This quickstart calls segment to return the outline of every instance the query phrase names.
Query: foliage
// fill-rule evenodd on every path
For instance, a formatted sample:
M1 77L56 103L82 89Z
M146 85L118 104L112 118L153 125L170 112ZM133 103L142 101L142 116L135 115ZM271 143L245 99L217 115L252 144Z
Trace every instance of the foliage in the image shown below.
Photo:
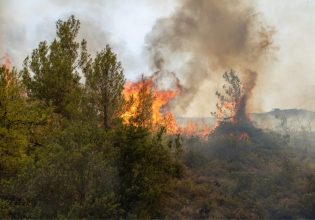
M2 66L0 69L0 205L0 213L3 213L1 217L8 217L13 210L12 203L16 202L19 198L15 193L11 194L9 189L14 183L15 178L20 174L21 170L30 159L30 155L37 143L35 138L38 133L38 128L39 128L46 124L49 113L49 110L43 109L38 103L28 100L25 96L25 91L22 84L20 82L15 69L9 70Z
M141 83L138 100L134 100L133 98L130 99L130 103L126 103L130 106L136 105L137 112L132 117L130 120L131 124L137 127L152 128L153 124L152 123L152 113L153 95L152 91L150 87L146 86L146 82L144 76L142 76ZM132 103L135 102L137 103Z
M122 108L124 104L124 98L122 92L125 84L125 80L121 63L117 61L117 57L112 51L112 50L108 44L106 48L99 53L97 53L94 61L92 65L92 70L86 73L86 86L89 94L90 102L92 103L93 109L97 111L99 115L102 120L104 128L108 129L113 126L114 120L118 118L121 113Z
M121 203L125 213L125 217L147 218L151 216L160 217L159 208L162 207L162 198L168 191L169 184L171 184L171 180L181 176L181 166L173 157L173 159L168 147L163 143L162 134L163 130L159 133L155 135L150 134L147 129L132 126L124 129L122 133L118 133L117 144L120 149L118 163Z
M122 90L125 81L121 64L109 45L92 59L86 48L87 42L83 40L80 45L76 40L81 23L72 16L68 20L57 22L57 38L50 44L42 41L25 62L24 68L20 75L15 71L0 66L0 218L89 218L122 219L133 218L141 219L160 218L183 219L253 219L270 218L274 219L303 218L314 218L315 200L315 143L314 134L310 131L308 136L296 134L294 142L278 133L260 130L245 124L237 124L237 129L230 123L223 123L216 133L205 140L197 137L187 138L166 135L164 128L152 130L152 91L145 86L141 88L137 105L137 111L129 124L118 123L120 110L133 105L132 101L125 103L122 99ZM227 102L237 103L242 92L240 81L235 73L232 71L223 75L227 83L224 89L224 94L217 93L219 99L218 110ZM249 138L239 138L242 131L248 132ZM83 74L86 78L80 83L79 74Z
M51 105L55 108L55 112L61 114L65 117L70 118L77 117L80 100L80 96L81 90L79 81L80 81L79 73L84 70L85 65L87 61L86 52L86 43L84 40L81 42L81 57L79 53L80 43L75 41L80 27L80 22L72 16L66 21L59 20L56 24L57 32L57 37L49 46L46 41L40 42L37 49L33 50L31 57L27 57L24 62L24 67L22 72L24 80L29 96L36 99L44 101L48 106Z
M56 132L46 146L36 151L37 161L30 167L23 177L27 184L25 191L25 198L31 203L36 212L30 212L28 217L47 217L51 218L59 216L68 217L83 217L106 218L117 215L118 205L116 193L117 177L117 170L115 167L116 150L112 149L106 133L94 126L80 122L74 123L64 122L63 129Z
M235 71L231 70L229 72L225 72L223 75L224 81L225 79L226 84L223 85L223 93L216 91L216 95L218 99L218 103L216 104L217 110L217 111L212 113L212 114L217 120L230 121L233 119L235 113L243 93L242 88L241 82Z

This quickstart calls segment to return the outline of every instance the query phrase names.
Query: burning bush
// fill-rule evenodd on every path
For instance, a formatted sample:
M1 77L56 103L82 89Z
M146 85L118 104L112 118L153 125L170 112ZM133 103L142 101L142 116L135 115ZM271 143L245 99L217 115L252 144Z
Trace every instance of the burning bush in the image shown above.
M126 108L124 112L121 116L125 124L132 124L135 126L140 126L149 127L155 130L156 128L161 127L165 127L166 131L171 134L175 134L177 131L177 124L174 116L172 112L168 111L166 107L169 102L177 96L177 91L167 90L158 90L152 80L153 79L146 79L143 77L141 81L134 83L130 82L130 81L126 83L123 93L126 101Z
M201 126L194 122L190 122L183 126L177 124L174 114L171 112L170 107L171 102L181 95L181 87L177 78L175 78L175 89L159 89L159 82L161 76L160 72L156 72L149 78L143 78L137 82L128 81L125 85L123 93L126 102L124 112L120 115L124 123L133 125L137 127L146 127L155 131L162 127L165 127L167 133L171 135L178 134L185 136L196 136L204 138L208 136L212 129L208 124L204 123ZM171 73L169 73L171 77L175 76Z
M224 73L223 77L226 83L223 86L223 92L216 91L216 95L218 98L217 111L211 114L216 118L216 126L213 132L213 135L218 136L222 136L230 135L237 136L242 141L252 141L257 143L274 144L272 140L266 135L265 136L261 129L255 127L250 119L249 115L247 113L247 104L250 97L256 81L256 72L248 71L245 84L242 83L235 71L232 70Z

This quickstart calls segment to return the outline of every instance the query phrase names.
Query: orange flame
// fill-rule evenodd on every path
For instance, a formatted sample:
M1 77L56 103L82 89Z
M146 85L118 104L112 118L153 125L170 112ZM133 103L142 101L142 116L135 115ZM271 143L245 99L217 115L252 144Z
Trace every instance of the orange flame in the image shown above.
M176 120L174 116L170 111L162 112L163 108L165 108L170 101L175 98L178 92L169 90L160 90L156 89L151 79L148 79L134 83L130 82L130 81L126 83L123 93L125 100L128 101L133 98L133 103L121 116L125 124L129 124L131 123L130 119L136 115L139 107L140 98L139 93L142 87L146 87L147 91L152 91L153 100L152 107L152 115L151 120L153 124L153 127L165 127L167 133L173 134L177 133L177 125Z
M11 60L8 54L6 52L2 58L2 64L6 69L11 70L12 66Z
M249 141L250 139L249 135L246 133L244 132L239 135L239 139L245 141Z
M17 79L16 78L11 71L12 70L12 66L10 58L8 54L6 52L5 54L2 58L2 68L4 68L5 69L3 77L5 83L5 87L7 88L11 85L13 85L17 83Z
M236 123L236 113L237 103L232 101L230 102L226 102L220 107L216 113L217 123L220 123L224 121L228 121L232 123Z
M197 125L195 123L191 122L189 122L185 127L181 127L180 129L180 133L186 136L191 136L197 133L198 129Z
M168 134L177 134L179 133L184 136L197 136L205 139L215 130L206 123L198 124L191 122L187 123L186 125L180 126L177 123L175 117L172 112L167 109L168 104L173 100L180 94L180 89L176 87L176 90L159 90L155 85L152 79L147 79L137 82L132 82L128 81L125 85L123 92L123 95L127 103L132 99L132 103L121 115L122 120L126 124L132 124L132 118L136 116L139 109L140 99L140 92L143 87L152 92L153 99L152 106L152 113L151 120L153 125L152 128L155 129L163 126Z
M215 128L209 126L207 123L197 124L193 122L189 122L184 126L179 128L179 131L182 135L187 136L197 136L204 139L207 139L210 134L213 133Z

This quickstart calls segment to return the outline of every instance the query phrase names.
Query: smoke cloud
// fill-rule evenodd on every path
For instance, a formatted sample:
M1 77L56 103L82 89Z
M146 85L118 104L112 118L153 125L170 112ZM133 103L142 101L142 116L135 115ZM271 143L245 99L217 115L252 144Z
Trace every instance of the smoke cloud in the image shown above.
M155 0L95 0L91 1L77 0L33 0L29 1L13 0L0 0L0 61L3 61L5 53L9 55L13 65L20 69L23 59L43 40L51 41L55 36L55 22L59 19L65 20L73 13L81 22L80 38L86 38L88 42L88 49L92 54L101 49L108 43L112 46L121 61L128 79L134 80L143 73L150 73L158 71L175 72L183 90L183 94L173 104L172 109L176 115L185 116L209 116L211 111L215 111L216 98L214 94L223 84L221 76L226 71L233 69L238 73L242 73L242 80L245 84L247 80L246 68L258 73L257 84L253 90L253 94L250 100L251 111L269 111L273 108L300 108L315 110L314 93L315 84L313 60L315 56L313 42L315 34L315 21L314 16L315 2L307 0L294 0L286 2L270 0L259 1L229 0L173 0L169 1ZM277 32L273 35L273 30L269 28L268 24L277 27ZM145 43L145 54L141 53ZM273 49L273 41L278 50ZM171 75L169 79L177 81ZM142 39L147 35L146 40Z
M50 41L56 36L55 24L58 19L66 20L73 13L81 23L81 28L79 34L79 39L87 38L88 44L88 49L93 53L105 47L106 43L111 43L113 47L118 50L123 50L117 46L121 44L114 41L109 37L112 36L105 31L99 21L102 19L102 10L100 10L106 6L100 2L102 1L95 1L95 4L91 4L80 0L75 2L67 0L69 1L55 1L23 2L23 7L17 7L16 2L12 1L1 2L1 11L0 20L1 24L0 33L0 52L2 57L4 54L8 54L14 64L20 66L27 55L29 55L34 48L37 47L38 43L45 40ZM95 14L85 13L88 11L93 11ZM34 17L32 13L37 14Z
M182 83L184 88L184 94L178 97L173 107L177 114L187 114L187 109L192 109L200 112L204 109L210 113L209 105L205 106L205 102L211 102L215 105L216 100L207 100L207 97L213 97L212 94L216 90L221 78L222 74L230 69L234 69L241 73L246 72L246 74L242 74L242 80L246 84L248 79L254 79L247 75L255 72L259 73L266 56L272 43L272 39L273 29L265 25L260 15L254 11L254 6L248 1L208 0L183 0L181 4L177 9L170 17L159 20L155 25L150 33L147 37L147 48L151 63L151 67L158 71L163 71L176 72ZM248 69L252 71L244 71Z
M142 48L144 44L144 37L151 29L157 18L163 16L167 16L173 9L175 3L152 0L119 0L95 0L91 1L79 0L33 0L29 1L13 0L0 0L0 59L7 53L14 64L19 70L24 59L28 55L37 47L39 42L45 40L49 42L55 37L55 24L58 19L65 20L72 14L81 21L81 28L79 32L79 40L85 38L88 43L88 49L91 54L94 54L109 44L118 55L124 67L127 78L134 79L143 73L148 71L148 67L142 55Z

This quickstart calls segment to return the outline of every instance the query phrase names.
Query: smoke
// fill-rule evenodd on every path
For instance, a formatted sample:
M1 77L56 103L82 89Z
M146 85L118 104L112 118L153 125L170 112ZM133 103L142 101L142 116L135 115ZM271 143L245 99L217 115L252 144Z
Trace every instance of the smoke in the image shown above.
M104 48L109 43L122 62L127 78L135 78L141 74L148 71L148 66L142 54L142 48L144 44L144 37L151 29L157 18L163 16L167 16L173 10L174 4L171 2L163 2L159 0L131 0L127 2L124 0L95 0L91 1L79 0L34 0L30 1L10 0L0 0L0 58L6 53L10 56L13 65L20 69L24 59L28 55L37 47L39 42L45 40L51 42L55 36L55 24L58 19L65 20L71 15L74 15L81 23L78 40L85 38L88 43L87 48L92 55Z
M0 1L0 23L1 21L0 30L0 51L4 51L4 45L3 45L5 41L5 37L3 33L6 27L5 28L6 20L6 13L5 9L7 4L5 1L1 0ZM1 54L0 56L2 56Z
M20 69L24 60L38 45L38 43L45 40L50 42L56 37L56 31L55 24L58 19L64 20L68 19L70 15L75 15L76 19L80 20L81 25L78 37L78 41L84 38L88 42L87 46L89 51L92 55L104 48L108 43L118 55L123 62L124 67L128 69L135 69L133 57L130 52L126 50L124 39L117 37L114 32L118 32L113 23L113 18L118 11L118 7L115 1L106 1L96 0L92 2L81 0L68 0L64 1L58 0L54 1L48 0L21 1L17 0L8 1L0 0L0 8L1 12L0 17L0 58L6 54L11 58L12 64Z
M74 14L81 23L81 27L78 38L79 40L85 38L88 42L88 48L92 54L104 47L108 43L112 43L117 50L122 49L118 47L119 43L114 42L99 22L102 18L102 10L100 10L106 6L99 1L95 1L95 4L89 4L84 1L65 1L61 3L61 1L43 1L23 2L19 8L16 1L7 2L1 2L1 11L2 12L0 19L1 24L0 33L0 55L7 53L11 58L13 64L20 66L27 55L31 53L32 49L36 48L39 42L44 40L51 41L56 35L55 24L58 19L66 20L70 15ZM88 11L93 11L95 14L85 13Z
M121 61L128 79L135 79L142 73L151 72L146 59L150 60L151 67L156 71L176 72L177 76L184 87L183 95L174 104L173 109L177 115L196 116L209 116L210 112L215 110L216 98L214 94L222 84L221 75L232 68L241 74L246 68L258 73L257 84L253 91L254 99L249 100L255 111L268 111L274 108L303 108L315 110L314 94L315 79L313 75L315 68L313 64L314 56L313 39L315 35L315 21L314 17L315 1L303 0L293 0L284 4L280 1L267 0L263 1L254 0L250 1L174 0L169 1L153 0L108 0L104 1L98 0L89 1L79 0L34 0L30 1L12 0L0 0L0 59L7 53L11 59L13 65L19 69L25 57L43 40L51 41L55 36L55 22L59 19L65 20L73 13L81 22L80 38L86 38L88 42L88 49L92 54L101 49L108 43L112 46ZM270 56L273 41L279 47L275 58ZM264 20L278 28L275 37ZM147 47L145 57L141 52L145 42ZM149 32L146 42L142 39ZM156 19L165 17L156 23ZM246 81L246 77L242 76L242 81Z
M240 122L249 122L249 117L247 113L248 102L250 99L252 95L253 90L256 85L257 77L257 73L250 70L246 70L245 72L246 76L246 82L243 84L242 89L243 90L242 95L238 104L237 103L237 108L235 114L235 119Z
M211 97L210 93L214 93L216 87L211 87L214 82L218 82L223 72L233 68L242 73L247 69L251 70L246 73L260 72L259 71L264 61L263 57L268 53L268 49L272 43L272 39L273 29L265 25L260 15L254 11L254 5L249 1L206 0L183 0L181 4L177 9L170 17L158 20L151 32L147 37L147 49L149 55L152 68L158 71L162 71L176 72L178 77L185 88L185 92L178 98L174 104L174 109L177 114L185 114L190 107L200 112L204 107L204 102L211 102L215 103L215 100L209 100L205 101L205 97ZM246 85L248 74L244 74L242 77ZM207 108L210 114L209 105Z
M2 59L1 66L4 66L5 68L10 70L12 68L12 64L9 56L7 55L9 54L5 54L1 59Z
M24 28L19 25L14 25L16 24L14 19L10 19L10 16L15 15L12 10L5 10L10 7L10 3L11 2L7 1L0 0L0 24L1 22L0 29L0 57L2 62L6 62L4 60L9 56L11 59L11 54L16 53L14 54L19 54L19 50L22 50L21 44L24 42L23 37L25 34ZM14 62L14 60L11 61Z

